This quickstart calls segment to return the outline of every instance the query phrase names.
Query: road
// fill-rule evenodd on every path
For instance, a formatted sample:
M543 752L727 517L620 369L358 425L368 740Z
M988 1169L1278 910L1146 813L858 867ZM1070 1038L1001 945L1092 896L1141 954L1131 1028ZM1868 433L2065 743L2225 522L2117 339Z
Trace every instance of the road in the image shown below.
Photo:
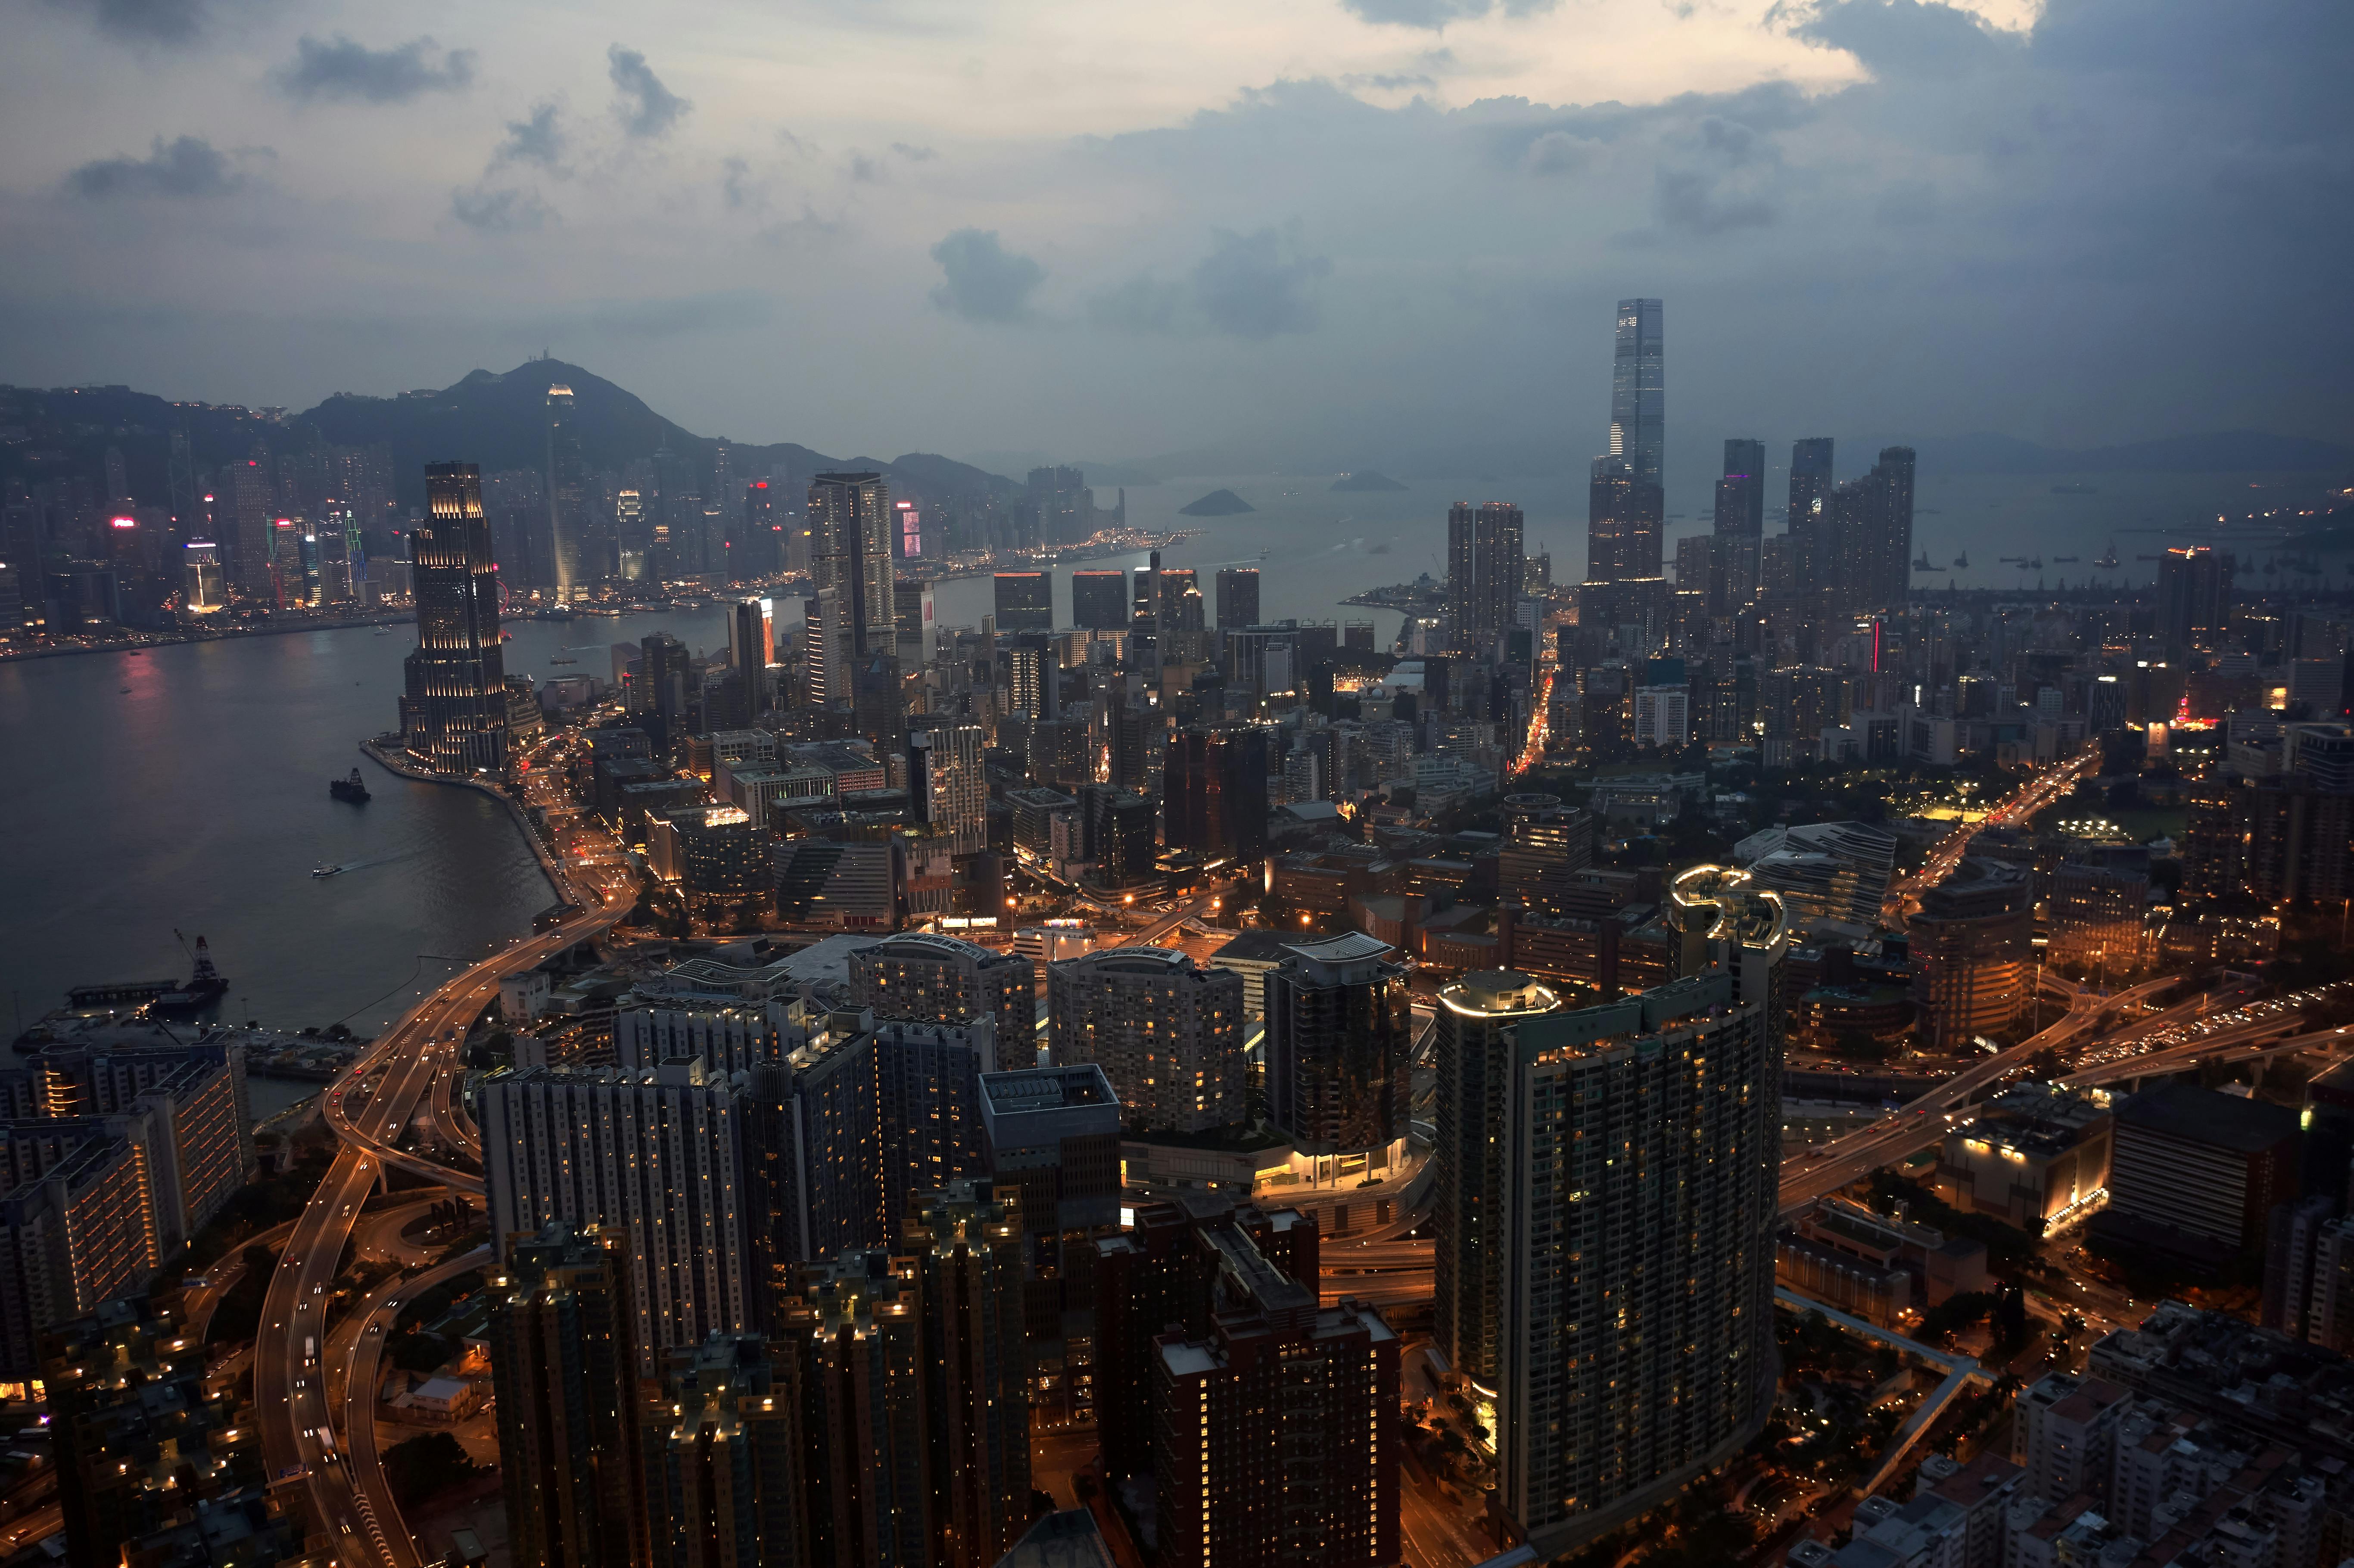
M374 1417L375 1396L383 1380L382 1361L385 1346L393 1334L401 1302L493 1261L490 1248L483 1245L419 1274L386 1283L354 1317L350 1346L345 1354L340 1408L342 1429L348 1434L349 1466L360 1494L371 1499L374 1512L397 1545L414 1554L413 1542L400 1521L381 1462ZM398 1555L394 1561L407 1563L412 1555Z
M468 1192L482 1192L482 1177L397 1147L414 1124L420 1139L463 1150L467 1141L453 1124L449 1092L466 1031L494 997L500 976L530 967L602 928L609 916L585 915L549 932L506 945L447 981L387 1030L323 1096L323 1114L344 1145L292 1230L267 1293L254 1353L255 1397L266 1465L271 1477L286 1481L301 1476L314 1523L350 1561L416 1568L419 1558L382 1485L356 1486L345 1464L349 1432L337 1433L319 1351L327 1340L331 1289L367 1197L390 1166Z
M2034 777L1996 806L1980 821L1962 821L1935 844L1921 869L1892 885L1883 906L1882 919L1901 930L1907 916L1916 908L1921 892L1949 876L1967 852L1970 841L1986 827L2009 825L2026 821L2074 789L2083 779L2096 771L2102 752L2096 740L2071 758Z

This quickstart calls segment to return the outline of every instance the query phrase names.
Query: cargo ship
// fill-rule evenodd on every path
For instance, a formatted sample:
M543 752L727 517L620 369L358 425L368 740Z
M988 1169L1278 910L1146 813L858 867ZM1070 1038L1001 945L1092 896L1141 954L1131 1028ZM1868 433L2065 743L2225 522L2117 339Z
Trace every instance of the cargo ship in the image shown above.
M347 778L330 780L330 790L333 800L353 803L366 803L371 797L360 770L355 766Z
M186 985L156 998L150 1005L153 1012L168 1016L183 1016L194 1013L217 1001L228 989L228 981L218 972L211 959L206 937L199 935L195 945L192 975Z

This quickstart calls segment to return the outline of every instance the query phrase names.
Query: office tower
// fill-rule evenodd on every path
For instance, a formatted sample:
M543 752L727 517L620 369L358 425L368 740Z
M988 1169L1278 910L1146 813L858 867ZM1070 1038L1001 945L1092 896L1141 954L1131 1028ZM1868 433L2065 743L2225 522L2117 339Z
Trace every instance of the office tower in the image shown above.
M2171 658L2190 652L2214 652L2222 646L2229 626L2235 564L2232 555L2204 546L2170 546L2160 558L2156 599L2157 634Z
M498 627L498 585L475 464L450 463L427 465L428 512L409 531L419 645L404 661L406 693L401 706L403 742L412 756L436 772L457 776L504 773L506 766L506 714L504 663Z
M1786 526L1793 594L1803 596L1829 586L1838 563L1832 546L1830 503L1834 485L1832 438L1808 438L1794 441L1789 474Z
M1494 1134L1504 1119L1513 1078L1513 1028L1522 1021L1556 1011L1563 1003L1555 991L1514 970L1490 970L1469 973L1441 991L1437 1019L1433 1233L1435 1278L1433 1340L1452 1371L1493 1397L1498 1388L1500 1323L1507 1261L1500 1227L1506 1179L1502 1144Z
M2030 870L1989 860L1968 857L1942 882L1925 890L1906 926L1914 969L1914 998L1921 1012L1921 1034L1937 1049L1959 1048L1978 1034L1999 1034L2013 1026L2031 1002L2033 902Z
M726 623L728 663L743 693L747 721L758 721L768 710L769 668L775 659L771 599L741 599L730 608Z
M911 1196L987 1170L977 1097L979 1077L992 1068L997 1039L994 1021L985 1015L967 1024L876 1019L871 1010L832 1011L806 1001L769 1010L777 1028L776 1058L752 1067L746 1111L744 1167L754 1301L763 1314L792 1266L895 1242L910 1212Z
M870 1010L879 1018L960 1022L986 1015L996 1024L997 1072L1027 1069L1035 1066L1038 1028L1034 965L1029 958L1013 952L1002 953L960 938L926 934L902 934L850 955L849 991L853 1005Z
M1758 593L1763 535L1766 466L1764 442L1755 440L1730 439L1725 441L1723 473L1714 494L1713 536L1718 543L1716 563L1723 579L1723 598L1729 609L1747 604Z
M1139 639L1153 639L1158 635L1161 608L1161 552L1157 549L1149 553L1147 567L1134 576L1134 614L1131 630Z
M1662 484L1664 433L1664 390L1661 301L1655 299L1625 299L1618 302L1613 373L1608 457L1626 461L1637 482L1658 490Z
M229 583L239 594L258 599L269 590L270 538L273 499L266 450L257 446L256 456L230 465L220 477L228 524Z
M555 567L552 578L560 599L570 599L584 584L588 518L588 476L574 412L574 394L567 385L551 384L546 394L546 494Z
M646 1271L626 1230L558 1224L514 1234L500 1248L505 1263L488 1286L489 1309L484 1332L493 1361L501 1471L513 1562L570 1568L623 1568L645 1559L646 1501L641 1461L639 1379L653 1366L640 1330L647 1314L632 1283Z
M896 638L889 535L891 508L887 486L877 472L824 472L814 476L808 492L812 583L815 590L835 589L845 609L852 654L878 651L877 638Z
M828 586L804 600L802 644L810 705L849 710L854 700L854 673L858 660L849 599L843 590Z
M1150 799L1113 782L1088 782L1078 787L1077 799L1082 834L1081 857L1095 867L1093 877L1099 885L1119 887L1140 884L1151 877L1158 854L1159 808Z
M859 736L887 753L903 746L907 733L906 694L897 657L895 652L880 652L863 655L854 666L852 702L854 726Z
M219 546L209 541L191 540L184 548L182 607L185 613L194 616L215 615L227 607L226 592L219 560Z
M1596 823L1585 811L1564 806L1556 796L1517 795L1505 798L1506 835L1499 854L1499 895L1501 902L1547 916L1569 915L1575 874L1593 864Z
M954 1181L920 1201L901 1244L914 1260L922 1311L933 1499L931 1563L938 1568L991 1568L1027 1525L1031 1492L1028 1361L1024 1342L1023 1216L1011 1188L992 1193L987 1181Z
M1406 986L1410 967L1399 951L1369 936L1352 932L1325 940L1289 944L1283 961L1265 977L1267 1118L1291 1134L1299 1151L1315 1159L1319 1178L1386 1169L1406 1132L1411 1025Z
M1042 467L1028 471L1026 500L1034 519L1036 543L1047 546L1073 544L1086 540L1094 531L1094 507L1092 493L1086 486L1082 470L1071 467Z
M1606 457L1596 459L1589 485L1588 582L1613 582L1627 578L1653 579L1660 577L1663 565L1662 503L1659 486L1638 480L1626 459Z
M665 1354L659 1398L649 1402L641 1419L643 1485L652 1564L744 1563L807 1564L810 1561L806 1527L808 1438L790 1361L757 1335L715 1334L698 1345L673 1350Z
M1865 478L1874 500L1871 514L1873 523L1861 542L1861 557L1868 588L1862 602L1865 609L1901 610L1909 599L1914 542L1916 456L1914 449L1903 447L1882 448L1874 467Z
M1257 567L1229 567L1218 568L1215 580L1217 628L1222 630L1250 627L1260 624L1260 573Z
M1198 662L1206 656L1206 623L1196 568L1164 567L1157 569L1155 640L1163 664Z
M655 631L642 640L638 676L631 693L631 711L653 715L666 726L677 726L687 711L692 669L688 650L682 641L666 632ZM681 731L667 726L665 736L673 736Z
M652 1069L527 1067L493 1072L478 1087L493 1248L551 1225L610 1227L627 1238L625 1259L635 1319L631 1330L643 1375L652 1375L662 1351L697 1342L713 1331L741 1331L748 1321L745 1200L740 1144L746 1106L742 1093L693 1058L666 1060Z
M1088 569L1072 573L1073 621L1076 626L1090 630L1117 630L1130 628L1132 620L1129 600L1128 573L1119 569Z
M1679 875L1669 901L1671 969L1682 978L1620 1001L1524 1019L1510 1027L1504 1113L1495 1123L1502 1197L1493 1222L1504 1253L1497 1364L1498 1503L1541 1557L1555 1554L1638 1516L1746 1444L1770 1412L1775 1372L1772 1304L1783 1048L1778 1012L1787 929L1777 899L1747 890L1742 874L1703 865Z
M902 577L895 580L893 591L897 657L903 670L920 671L930 663L934 647L937 613L934 585L928 581Z
M1044 571L1001 572L994 574L994 606L996 628L1001 636L1023 632L1050 632L1055 629L1050 575Z
M2263 1255L2270 1215L2297 1198L2301 1115L2293 1107L2258 1101L2178 1080L2132 1095L2114 1108L2108 1206L2090 1222L2090 1235L2121 1250L2158 1254L2211 1268ZM2344 1182L2343 1169L2330 1172L2334 1183Z
M902 500L894 503L891 539L894 556L900 559L915 559L923 556L923 541L921 514L913 502Z
M1447 604L1457 647L1467 652L1482 652L1504 628L1513 624L1522 594L1525 567L1522 514L1518 506L1506 503L1484 503L1476 508L1459 501L1449 507L1447 524Z
M1267 804L1267 729L1257 726L1239 726L1184 729L1171 737L1166 750L1163 784L1163 842L1169 850L1193 850L1204 858L1254 862L1266 855Z
M1893 833L1856 821L1769 828L1742 839L1734 848L1734 861L1749 869L1753 885L1779 893L1795 923L1828 919L1872 928L1880 923L1885 895L1893 877L1897 840Z
M1133 1122L1156 1129L1194 1132L1247 1119L1247 1077L1243 976L1231 970L1198 969L1188 955L1168 948L1122 946L1048 965L1049 1041L1057 1065L1094 1063L1106 1069Z
M623 581L642 581L650 578L651 527L644 495L635 488L623 488L616 493L614 514L619 558L619 574Z
M46 1384L42 1434L54 1447L56 1506L68 1563L228 1562L228 1556L188 1555L189 1520L203 1520L207 1539L235 1543L239 1563L292 1562L302 1547L300 1514L273 1502L256 1423L239 1424L239 1398L230 1381L207 1379L206 1349L179 1316L135 1298L108 1302L93 1315L63 1324L44 1340L45 1362L32 1373Z
M978 853L987 847L988 784L982 768L983 730L974 724L936 724L909 736L908 793L917 820L948 830L953 836L952 853L960 856Z

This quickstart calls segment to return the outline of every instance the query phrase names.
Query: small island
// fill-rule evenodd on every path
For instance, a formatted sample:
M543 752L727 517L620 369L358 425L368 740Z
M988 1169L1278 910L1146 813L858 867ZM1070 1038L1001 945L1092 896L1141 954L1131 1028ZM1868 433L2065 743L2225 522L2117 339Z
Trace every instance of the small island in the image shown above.
M1257 510L1230 490L1219 489L1180 509L1182 514L1192 516L1223 516L1252 513Z
M1408 486L1374 471L1367 470L1342 473L1328 487L1331 492L1396 492L1407 490Z

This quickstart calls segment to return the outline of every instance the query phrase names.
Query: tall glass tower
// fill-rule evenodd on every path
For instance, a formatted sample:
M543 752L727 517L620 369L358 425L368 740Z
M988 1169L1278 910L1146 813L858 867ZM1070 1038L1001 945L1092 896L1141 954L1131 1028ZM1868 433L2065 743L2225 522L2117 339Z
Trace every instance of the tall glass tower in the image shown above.
M1623 299L1617 305L1608 455L1627 461L1637 482L1660 486L1664 437L1664 396L1661 301L1657 299Z
M574 423L574 394L567 385L553 384L546 393L546 492L554 559L554 577L559 599L569 600L584 580L584 547L588 519L587 474L578 435Z
M853 654L896 651L896 637L889 536L892 512L887 485L877 471L822 472L814 476L807 493L813 586L819 590L836 589L844 606Z
M406 748L436 772L460 776L504 773L506 763L506 697L498 622L499 587L476 464L428 464L428 514L410 532L419 646L405 661L405 690L401 709Z

